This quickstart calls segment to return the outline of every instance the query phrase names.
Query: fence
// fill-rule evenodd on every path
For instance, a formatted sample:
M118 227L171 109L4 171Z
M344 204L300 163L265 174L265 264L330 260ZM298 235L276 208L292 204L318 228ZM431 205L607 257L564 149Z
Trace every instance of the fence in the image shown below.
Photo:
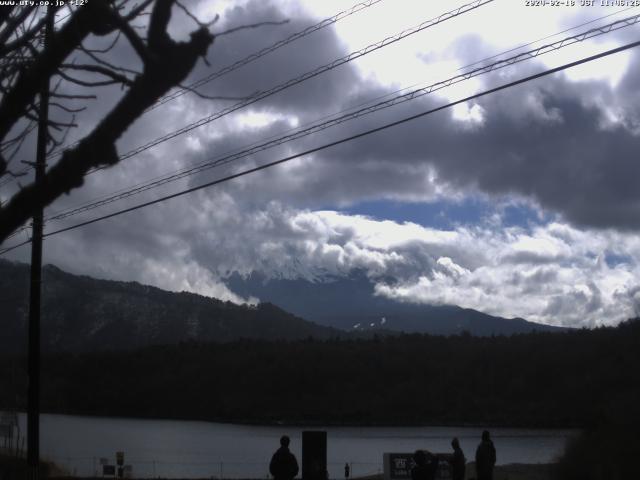
M127 458L124 463L131 466L131 476L135 478L151 478L235 479L270 479L268 462L191 461L182 462L143 458ZM102 466L100 457L67 457L58 459L54 462L64 473L71 477L102 477ZM328 462L327 467L330 480L344 479L345 463L349 465L350 478L367 476L382 473L382 465L378 463L352 462ZM114 464L112 459L109 464Z
M26 441L25 437L19 437L7 441L3 439L0 444L0 454L5 456L16 457L23 458L21 457L26 457Z

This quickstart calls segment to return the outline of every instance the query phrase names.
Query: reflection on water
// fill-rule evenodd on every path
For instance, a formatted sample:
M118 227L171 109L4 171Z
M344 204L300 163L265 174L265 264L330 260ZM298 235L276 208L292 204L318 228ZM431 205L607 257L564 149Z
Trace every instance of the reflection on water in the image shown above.
M291 451L301 460L301 432L307 428L284 426L249 426L190 421L148 420L57 415L41 415L41 454L77 475L92 475L100 469L100 458L106 458L114 464L116 451L125 451L125 464L131 464L135 477L250 478L268 478L268 462L279 445L279 437L284 434L291 436ZM382 471L382 457L384 452L412 452L419 448L439 452L450 452L450 440L456 435L468 460L472 459L483 428L455 427L325 427L315 429L327 431L329 473L331 478L343 478L345 462L351 464L353 477ZM548 463L561 453L568 437L576 433L570 430L544 430L495 428L490 430L497 450L498 463ZM21 414L22 431L26 432L26 416Z

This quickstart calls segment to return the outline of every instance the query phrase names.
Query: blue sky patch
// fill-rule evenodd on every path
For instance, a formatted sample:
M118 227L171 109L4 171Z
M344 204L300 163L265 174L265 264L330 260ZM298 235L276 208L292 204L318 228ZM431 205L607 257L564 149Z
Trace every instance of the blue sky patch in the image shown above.
M405 222L412 222L426 227L449 230L461 225L467 226L485 223L495 214L499 214L502 219L502 226L507 227L519 226L525 228L548 223L550 219L549 214L541 219L537 211L523 204L503 206L477 197L470 197L461 202L443 200L427 203L405 202L386 200L367 201L339 209L342 213L352 215L363 215L380 220L392 220L400 223Z
M605 254L605 261L610 268L614 268L620 264L624 264L633 265L634 261L632 257L628 255L620 254L611 251L607 251Z

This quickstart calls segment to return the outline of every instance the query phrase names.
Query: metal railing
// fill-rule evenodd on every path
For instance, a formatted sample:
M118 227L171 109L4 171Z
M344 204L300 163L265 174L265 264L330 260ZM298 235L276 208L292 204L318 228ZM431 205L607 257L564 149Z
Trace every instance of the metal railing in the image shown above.
M124 465L131 465L130 476L134 478L159 478L168 479L172 478L215 479L271 479L268 461L254 462L238 462L207 460L197 460L173 461L145 458L127 458ZM63 457L52 461L61 472L70 477L88 477L103 478L103 466L99 457ZM382 463L358 462L348 462L330 462L326 464L330 480L344 479L344 470L345 464L349 464L350 478L363 477L382 473ZM114 459L110 459L110 465L114 465Z

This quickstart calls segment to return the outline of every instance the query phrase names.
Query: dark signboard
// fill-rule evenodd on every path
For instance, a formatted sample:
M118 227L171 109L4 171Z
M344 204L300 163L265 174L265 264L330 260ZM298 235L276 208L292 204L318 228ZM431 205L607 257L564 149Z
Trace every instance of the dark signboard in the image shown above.
M411 470L415 464L414 462L412 453L388 453L389 477L391 479L398 480L411 478Z
M113 465L103 465L103 476L115 476L116 472L116 467Z
M452 454L446 454L438 453L437 456L439 460L438 468L436 472L436 480L449 480L452 478L451 463L453 456Z
M413 459L414 453L384 453L384 480L407 480L411 478L411 471L415 464ZM451 471L450 462L452 454L435 453L439 460L436 472L436 480L451 480Z
M302 480L327 480L327 431L302 431Z

